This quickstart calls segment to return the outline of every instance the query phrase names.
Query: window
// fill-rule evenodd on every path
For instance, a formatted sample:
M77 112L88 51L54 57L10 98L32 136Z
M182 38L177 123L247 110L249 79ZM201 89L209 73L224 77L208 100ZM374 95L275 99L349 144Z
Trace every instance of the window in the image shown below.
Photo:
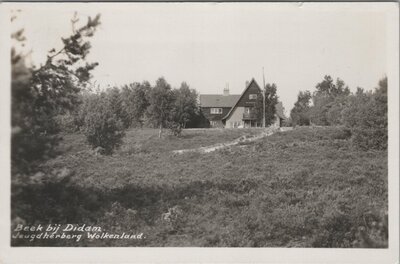
M218 124L217 121L210 121L210 126L213 127L217 127Z
M257 94L250 94L249 97L250 100L257 99Z
M243 127L243 123L240 121L235 121L231 122L231 127L234 128L239 128Z
M211 114L222 114L222 108L211 108L210 111Z

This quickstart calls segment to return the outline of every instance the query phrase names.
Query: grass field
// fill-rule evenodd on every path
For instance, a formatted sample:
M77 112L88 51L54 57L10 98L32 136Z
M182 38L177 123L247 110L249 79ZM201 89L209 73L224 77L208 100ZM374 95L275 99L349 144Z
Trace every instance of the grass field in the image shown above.
M60 149L64 154L43 164L37 182L13 187L13 207L12 218L19 217L27 223L74 223L100 226L108 232L144 232L145 238L141 240L84 240L79 243L69 241L49 242L43 241L25 242L13 241L13 245L106 246L191 246L212 247L361 247L386 246L387 226L385 222L385 212L387 208L387 151L359 151L351 147L348 133L342 128L301 128L286 132L279 132L269 137L209 153L172 154L172 150L200 147L233 140L241 136L260 133L260 129L212 130L184 130L181 138L169 136L159 139L157 130L128 130L123 146L111 156L95 155L86 144L84 136L77 134L65 135ZM57 180L51 179L61 174Z

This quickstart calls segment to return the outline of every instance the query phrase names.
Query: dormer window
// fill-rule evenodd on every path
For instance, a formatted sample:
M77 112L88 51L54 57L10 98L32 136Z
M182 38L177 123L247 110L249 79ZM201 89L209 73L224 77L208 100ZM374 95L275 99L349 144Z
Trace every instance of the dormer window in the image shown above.
M222 114L222 108L211 108L210 111L211 114Z
M257 94L250 94L249 97L250 100L256 100L257 98Z

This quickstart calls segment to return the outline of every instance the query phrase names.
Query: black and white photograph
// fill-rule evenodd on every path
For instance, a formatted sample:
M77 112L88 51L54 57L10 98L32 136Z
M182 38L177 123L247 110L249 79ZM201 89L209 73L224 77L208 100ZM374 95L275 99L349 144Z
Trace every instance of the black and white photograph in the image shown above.
M362 255L377 252L371 263L384 254L390 255L384 261L398 261L398 189L399 106L398 59L398 3L355 3L179 2L65 3L1 3L1 39L7 43L0 76L7 76L1 102L8 102L2 109L2 146L9 146L2 153L2 187L7 192L2 227L8 250L44 248L143 248L258 249L347 250Z

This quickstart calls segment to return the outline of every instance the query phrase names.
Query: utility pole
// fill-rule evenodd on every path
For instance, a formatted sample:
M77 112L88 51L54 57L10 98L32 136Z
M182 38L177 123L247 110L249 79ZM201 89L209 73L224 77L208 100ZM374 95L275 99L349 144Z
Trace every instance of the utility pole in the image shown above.
M265 80L264 71L264 67L262 67L263 75L263 87L262 91L263 95L263 121L262 125L263 123L263 128L267 127L266 126L265 113Z

